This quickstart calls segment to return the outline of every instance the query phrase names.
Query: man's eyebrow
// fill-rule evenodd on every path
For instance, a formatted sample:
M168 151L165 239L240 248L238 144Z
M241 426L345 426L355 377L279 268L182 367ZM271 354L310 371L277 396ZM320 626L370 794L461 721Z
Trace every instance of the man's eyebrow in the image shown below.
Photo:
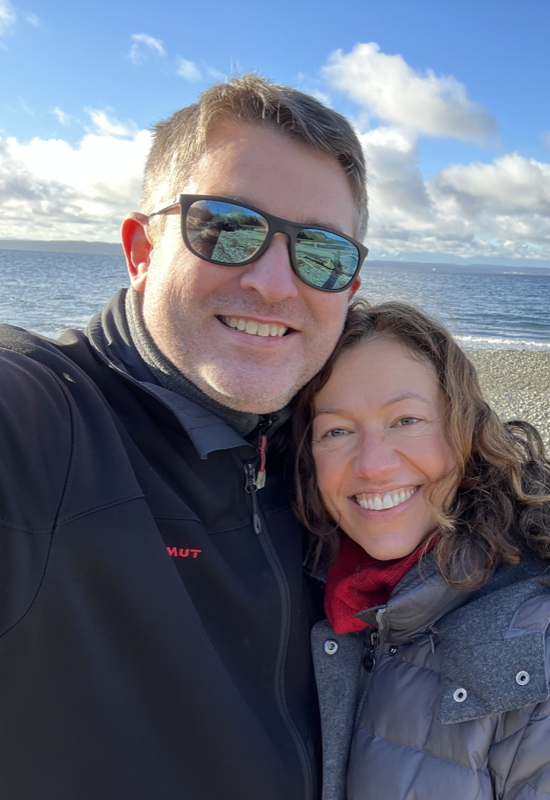
M320 221L321 220L312 221L308 219L300 219L288 220L286 216L282 218L288 221L294 222L305 227L312 228L322 227L331 228L345 235L347 235L337 223ZM250 206L254 208L260 208L254 200L243 195L233 194L226 199L237 203L241 203L245 206ZM269 213L266 210L265 213Z

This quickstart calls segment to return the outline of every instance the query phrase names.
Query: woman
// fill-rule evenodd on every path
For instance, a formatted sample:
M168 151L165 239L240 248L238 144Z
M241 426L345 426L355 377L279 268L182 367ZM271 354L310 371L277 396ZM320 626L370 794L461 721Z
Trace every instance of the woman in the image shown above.
M443 327L412 307L394 302L372 307L358 301L351 309L341 340L326 367L301 392L295 413L298 454L298 506L303 520L318 539L313 566L318 573L329 562L325 602L328 619L313 630L313 647L319 690L324 741L324 800L448 800L529 799L550 797L550 649L546 637L550 611L547 571L550 558L550 471L539 435L527 422L501 423L482 398L473 366Z

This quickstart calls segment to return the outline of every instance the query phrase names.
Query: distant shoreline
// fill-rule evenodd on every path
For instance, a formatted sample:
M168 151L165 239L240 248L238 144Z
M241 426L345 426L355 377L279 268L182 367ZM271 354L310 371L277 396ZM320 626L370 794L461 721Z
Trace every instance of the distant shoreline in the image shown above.
M396 261L368 259L365 263L365 271L370 268L383 270L387 269L455 274L492 274L550 276L550 268L543 266L533 266L522 263L517 265L467 264L401 261ZM54 241L5 239L0 239L0 251L54 252L99 255L123 255L122 245L118 243L58 240Z
M56 241L0 239L0 250L15 251L72 253L100 255L123 255L123 249L120 243L93 242L60 240Z

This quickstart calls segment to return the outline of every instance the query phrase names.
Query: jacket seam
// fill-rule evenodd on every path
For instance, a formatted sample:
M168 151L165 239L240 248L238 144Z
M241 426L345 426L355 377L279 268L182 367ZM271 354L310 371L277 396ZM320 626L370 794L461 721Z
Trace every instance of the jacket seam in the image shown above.
M525 739L526 734L530 724L533 720L533 715L531 715L528 722L524 726L521 737L517 745L516 751L513 758L511 759L510 763L506 777L498 775L504 784L507 784L511 773L517 760L520 749ZM494 774L498 776L497 770L493 770Z
M389 742L394 745L422 755L426 755L434 759L445 763L452 764L458 767L466 770L475 775L482 771L489 771L488 769L482 768L477 769L466 766L450 759L439 756L424 749L418 749L395 741L389 738L371 732L361 724L361 728L374 737L380 740Z
M130 494L116 499L109 502L96 505L80 511L65 519L56 526L58 530L68 524L95 512L128 502L132 500L144 499L144 495L142 494Z
M40 536L52 534L52 528L35 529L28 527L24 527L17 525L10 521L4 518L0 517L0 525L6 528L17 532Z
M48 550L41 576L35 593L28 607L20 617L8 628L0 635L0 639L3 638L20 625L31 612L38 599L40 593L42 589L49 564L54 538L52 533L49 541Z
M525 782L525 785L532 789L536 794L538 796L550 797L550 793L546 792L543 790L538 789L528 782Z
M49 564L57 521L59 517L65 498L69 481L74 454L74 444L75 434L74 417L70 395L55 371L45 364L42 364L43 368L50 373L61 392L66 404L69 417L70 445L68 463L58 506L54 516L52 525L49 531L45 529L43 533L37 535L49 535L50 539L48 549L40 579L33 597L27 608L19 619L12 624L7 630L3 632L0 638L5 636L21 623L30 614L36 603L42 589ZM32 532L23 528L21 529L11 526L14 530L18 530L32 534Z

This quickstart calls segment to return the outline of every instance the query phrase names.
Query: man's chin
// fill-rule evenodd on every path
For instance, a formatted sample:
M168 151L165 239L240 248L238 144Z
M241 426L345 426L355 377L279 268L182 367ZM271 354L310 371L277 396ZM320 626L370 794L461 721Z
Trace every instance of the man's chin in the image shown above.
M256 381L251 385L249 381L235 381L233 376L231 380L221 381L218 376L218 380L205 382L200 387L205 394L222 405L239 412L263 415L276 412L285 407L300 387L293 385L280 392L280 381L275 377L270 384ZM274 388L278 389L277 393L273 392Z

